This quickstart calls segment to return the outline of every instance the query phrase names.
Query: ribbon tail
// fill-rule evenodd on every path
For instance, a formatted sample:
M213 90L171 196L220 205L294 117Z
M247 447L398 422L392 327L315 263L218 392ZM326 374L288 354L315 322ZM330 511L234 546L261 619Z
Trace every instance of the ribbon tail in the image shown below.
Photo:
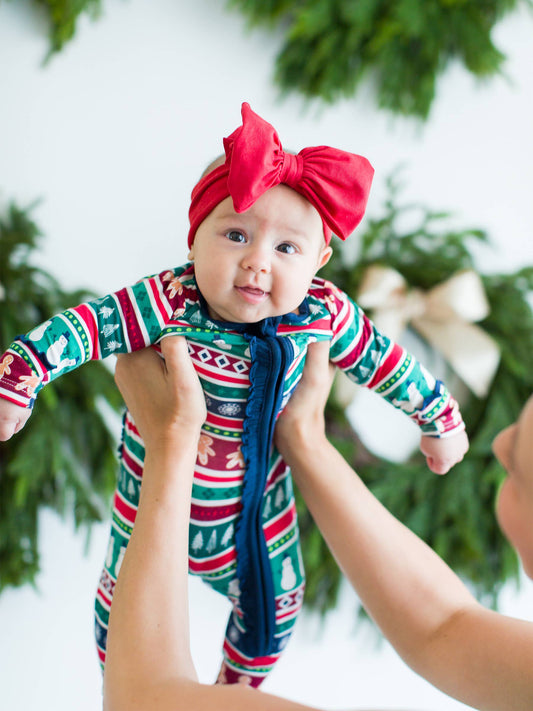
M454 320L443 323L426 319L417 319L412 322L412 326L427 340L430 345L440 352L453 369L477 397L482 398L486 396L499 364L500 360L500 350L496 342L479 327L461 320Z
M398 271L388 267L376 264L368 267L365 271L357 296L357 302L359 306L372 312L372 321L378 329L392 340L397 341L407 326L412 317L410 300L407 291L407 285L405 279Z

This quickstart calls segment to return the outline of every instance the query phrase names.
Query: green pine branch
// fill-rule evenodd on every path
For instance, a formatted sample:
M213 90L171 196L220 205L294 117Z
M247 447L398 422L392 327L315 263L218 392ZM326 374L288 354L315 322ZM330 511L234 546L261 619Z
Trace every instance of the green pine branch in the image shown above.
M108 517L109 500L116 478L116 442L102 412L102 401L107 402L116 412L122 408L122 401L109 371L100 363L90 363L42 391L32 415L23 430L7 442L0 443L0 591L9 586L17 586L33 581L39 570L39 511L47 506L65 517L73 517L76 526L88 525ZM0 351L4 350L16 335L27 332L30 328L67 307L85 300L91 295L85 291L64 292L56 279L31 262L41 236L39 229L30 216L31 209L23 210L11 204L5 216L0 219Z
M45 8L49 20L50 30L50 54L61 51L68 42L75 36L78 20L82 14L86 14L95 19L101 14L101 0L33 0L39 5Z
M427 119L436 93L438 79L452 61L459 61L477 78L493 77L501 72L505 57L492 41L491 33L498 21L519 6L521 0L394 0L301 0L297 2L252 0L229 0L228 5L241 11L253 26L264 25L283 34L283 45L276 59L275 80L284 93L297 91L309 99L320 99L329 104L353 96L363 80L372 83L379 107L397 114ZM530 7L531 0L522 0Z

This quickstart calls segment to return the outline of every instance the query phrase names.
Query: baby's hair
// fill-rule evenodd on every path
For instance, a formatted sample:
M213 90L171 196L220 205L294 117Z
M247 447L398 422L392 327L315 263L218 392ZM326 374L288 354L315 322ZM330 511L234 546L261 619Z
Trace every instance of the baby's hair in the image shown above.
M207 175L213 170L219 166L224 164L226 157L223 153L209 163L201 175L200 179L204 178Z

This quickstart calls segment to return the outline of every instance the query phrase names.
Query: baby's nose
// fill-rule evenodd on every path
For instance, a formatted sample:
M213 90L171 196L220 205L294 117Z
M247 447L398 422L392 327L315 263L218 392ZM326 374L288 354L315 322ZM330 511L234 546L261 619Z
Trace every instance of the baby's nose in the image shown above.
M254 272L270 272L270 255L265 248L258 246L259 247L251 246L246 252L246 254L243 259L242 265L244 269L250 270Z

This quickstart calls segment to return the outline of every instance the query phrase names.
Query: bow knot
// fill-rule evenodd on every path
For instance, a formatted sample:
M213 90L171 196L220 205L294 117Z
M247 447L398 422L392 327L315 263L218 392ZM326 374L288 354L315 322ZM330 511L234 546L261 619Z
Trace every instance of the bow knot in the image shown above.
M298 185L303 173L304 165L304 161L301 155L296 155L284 152L283 157L283 162L280 174L280 182L285 184L292 188Z
M378 265L370 265L364 274L357 300L361 307L372 310L372 318L378 328L393 340L397 340L405 328L410 325L425 338L430 345L441 354L477 397L485 397L499 364L500 352L498 345L487 333L475 324L488 316L489 306L480 277L472 270L460 271L428 291L420 289L409 289L404 277L394 269Z

